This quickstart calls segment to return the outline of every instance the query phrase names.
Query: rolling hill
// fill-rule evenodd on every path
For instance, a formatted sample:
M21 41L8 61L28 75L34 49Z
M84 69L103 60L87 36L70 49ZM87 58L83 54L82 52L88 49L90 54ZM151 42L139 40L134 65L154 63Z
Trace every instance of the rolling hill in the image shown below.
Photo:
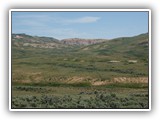
M93 78L97 80L106 80L113 79L116 77L148 77L148 58L149 54L148 49L148 33L136 36L132 37L126 37L118 38L111 40L106 40L102 42L87 45L81 44L71 45L67 45L61 41L53 38L37 37L30 36L26 35L14 35L12 41L13 39L13 45L12 49L13 57L13 66L16 66L15 71L19 65L18 69L25 68L27 71L34 70L32 69L35 65L35 69L44 73L49 76L53 76L54 78L58 75L64 77L64 80L70 78L70 79L79 77L86 78ZM44 76L42 75L42 79L46 79Z
M89 45L99 43L107 40L105 39L89 39L73 38L60 40L50 37L44 37L32 36L24 34L12 34L12 41L14 46L22 46L20 47L24 46L24 47L28 46L32 47L47 48L57 48L70 46L74 46L74 45L78 46L85 45Z
M31 36L23 34L12 34L12 62L11 66L12 70L12 107L15 108L86 108L148 108L149 91L148 86L149 65L148 61L149 51L148 33L130 37L123 37L110 40L88 42L92 40L85 41L81 39L73 39L62 41L60 41L54 38Z
M142 34L132 37L126 37L118 38L106 41L104 41L101 43L93 45L83 47L82 50L89 51L91 51L98 54L98 55L107 56L113 56L117 59L126 58L130 58L130 57L138 59L140 59L148 61L149 49L148 50L149 44L148 40L149 36L147 32L146 34Z
M13 46L22 47L31 47L46 48L56 48L63 47L63 44L60 43L60 41L54 38L50 37L44 37L32 36L24 34L12 34L12 38Z

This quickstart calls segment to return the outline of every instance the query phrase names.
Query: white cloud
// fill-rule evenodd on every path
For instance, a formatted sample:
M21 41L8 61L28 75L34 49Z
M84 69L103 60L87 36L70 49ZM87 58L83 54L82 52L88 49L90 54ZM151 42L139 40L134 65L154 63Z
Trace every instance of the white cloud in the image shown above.
M49 35L55 37L59 39L70 38L83 38L84 36L84 38L88 36L91 36L91 34L84 32L75 30L71 28L56 28L48 30L46 28L45 33L47 34L51 34Z
M92 37L93 35L92 33L88 33L84 31L78 30L77 29L72 27L72 24L81 24L97 22L100 18L101 19L100 17L88 16L79 17L75 18L70 18L62 17L54 15L50 16L51 15L43 15L45 14L40 15L36 15L30 14L32 15L24 15L14 16L17 17L13 20L15 21L13 28L13 32L18 33L24 33L34 35L38 35L49 36L54 37L59 39L76 37L79 38L83 38Z
M25 15L18 15L14 16L15 20L18 21L17 24L22 25L34 27L37 26L41 26L48 25L49 23L53 24L54 23L60 23L62 25L74 24L83 23L91 23L96 22L101 19L100 17L88 16L87 16L76 18L71 19L71 18L62 17L54 15L40 14L30 14Z
M46 15L17 15L19 16L14 16L13 23L18 26L22 26L35 27L43 27L48 26L48 22L50 21L51 17Z
M98 21L100 18L101 17L92 17L88 16L86 17L78 18L74 19L70 19L63 21L66 23L90 23Z
M46 27L42 29L40 29L36 27L31 27L33 28L21 29L15 30L14 33L25 33L31 35L44 36L53 37L59 39L59 40L67 38L91 38L92 34L76 30L75 30L71 28L52 28Z
M18 23L20 25L32 27L46 27L47 26L44 22L38 21L31 21L27 20L23 20Z

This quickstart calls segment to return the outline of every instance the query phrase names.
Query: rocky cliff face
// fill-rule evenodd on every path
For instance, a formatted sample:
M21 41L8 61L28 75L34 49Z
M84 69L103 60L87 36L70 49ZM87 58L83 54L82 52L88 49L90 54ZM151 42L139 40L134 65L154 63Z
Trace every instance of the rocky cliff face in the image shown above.
M72 45L78 45L76 46L83 45L89 45L99 43L106 41L106 39L87 39L73 38L60 40L50 37L44 37L32 36L24 34L12 34L12 42L14 46L21 47L31 47L48 48L58 48L65 47Z
M71 45L89 45L103 42L106 40L104 39L85 39L75 38L72 38L68 39L64 39L60 41L64 44Z

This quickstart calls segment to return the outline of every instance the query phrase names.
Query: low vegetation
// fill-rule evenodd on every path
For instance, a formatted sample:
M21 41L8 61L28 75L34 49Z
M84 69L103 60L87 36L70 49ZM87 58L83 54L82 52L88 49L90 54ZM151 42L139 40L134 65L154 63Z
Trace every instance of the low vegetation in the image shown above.
M25 37L25 36L18 38L13 37L14 41L12 48L12 108L81 108L111 108L148 108L148 54L148 34L143 34L138 36L127 38L119 38L112 40L108 41L104 41L100 43L88 45L87 46L83 45L70 45L72 46L62 44L61 42L55 39L42 37L41 38L29 36ZM24 46L24 43L29 42L30 45L34 42L39 39L39 47L34 46ZM51 44L46 48L47 42L51 43L55 42L55 44ZM43 40L47 38L47 41Z
M102 108L100 109L109 108L113 109L122 108L144 108L142 109L148 108L148 94L131 94L125 97L119 97L115 94L114 93L110 94L105 94L94 91L96 92L92 93L94 94L94 97L92 97L84 98L83 95L80 95L76 98L69 95L66 95L62 97L59 97L51 95L44 95L38 96L30 95L23 96L13 97L12 102L12 107L15 108L57 108L55 109L59 108L68 109L68 108L73 109L88 109L95 108L93 109ZM84 92L83 94L85 94Z

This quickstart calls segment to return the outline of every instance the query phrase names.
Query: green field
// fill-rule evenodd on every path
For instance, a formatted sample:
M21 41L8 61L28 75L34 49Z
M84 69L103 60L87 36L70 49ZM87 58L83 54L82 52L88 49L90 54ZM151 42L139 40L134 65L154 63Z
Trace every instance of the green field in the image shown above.
M149 54L148 49L148 34L143 34L133 37L119 38L112 40L105 41L101 43L89 45L69 46L62 45L58 43L59 46L54 48L43 48L37 47L23 46L23 39L15 41L21 44L18 46L12 45L12 108L80 108L116 108L148 108L148 65L148 58Z

